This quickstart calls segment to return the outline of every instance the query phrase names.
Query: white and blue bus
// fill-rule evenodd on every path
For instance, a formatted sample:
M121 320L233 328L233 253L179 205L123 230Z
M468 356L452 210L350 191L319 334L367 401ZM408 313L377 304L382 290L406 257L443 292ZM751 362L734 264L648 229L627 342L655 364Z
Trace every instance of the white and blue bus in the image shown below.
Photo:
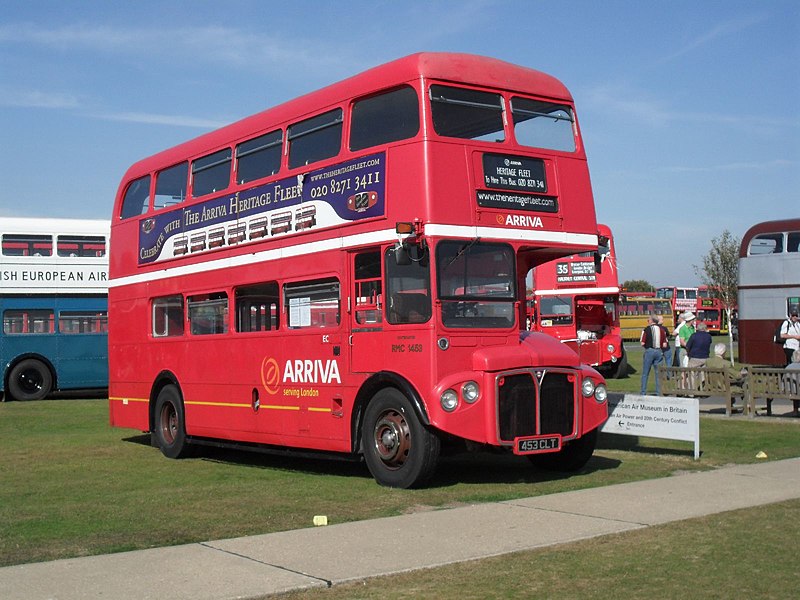
M109 222L100 220L5 218L0 221L0 310L3 326L0 336L0 365L2 372L0 395L3 399L39 400L56 391L76 389L100 389L108 387L108 350L107 289Z

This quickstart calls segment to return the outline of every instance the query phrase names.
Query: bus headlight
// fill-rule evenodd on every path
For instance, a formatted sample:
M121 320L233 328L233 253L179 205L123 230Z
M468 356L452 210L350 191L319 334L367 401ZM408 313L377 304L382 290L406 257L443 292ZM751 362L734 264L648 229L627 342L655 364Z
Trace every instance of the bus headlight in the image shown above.
M594 393L595 389L595 385L592 380L587 378L583 380L582 387L582 392L585 397L589 397Z
M610 353L614 352L615 348L613 344L608 344L607 347L607 351Z
M463 385L462 390L462 395L464 399L467 403L474 403L478 399L480 394L480 390L479 386L476 382L472 381L468 381Z
M596 386L594 394L596 401L601 404L606 401L608 396L607 389L605 385L599 384L601 385Z
M440 398L440 402L442 407L445 411L450 412L454 411L458 405L458 395L453 389L449 389L442 393Z

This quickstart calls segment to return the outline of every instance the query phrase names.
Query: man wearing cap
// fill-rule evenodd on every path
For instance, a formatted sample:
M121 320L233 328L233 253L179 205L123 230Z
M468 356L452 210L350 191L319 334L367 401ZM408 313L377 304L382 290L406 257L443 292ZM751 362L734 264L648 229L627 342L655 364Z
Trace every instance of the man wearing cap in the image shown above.
M792 361L792 355L794 351L800 349L800 323L798 320L798 311L792 310L789 315L789 319L782 324L780 332L781 338L785 340L783 348L786 358L786 364L789 365Z
M689 339L695 332L695 315L690 311L686 311L683 316L684 320L684 325L679 329L678 336L680 340L680 345L685 349ZM682 361L678 366L688 366L688 357L684 354Z

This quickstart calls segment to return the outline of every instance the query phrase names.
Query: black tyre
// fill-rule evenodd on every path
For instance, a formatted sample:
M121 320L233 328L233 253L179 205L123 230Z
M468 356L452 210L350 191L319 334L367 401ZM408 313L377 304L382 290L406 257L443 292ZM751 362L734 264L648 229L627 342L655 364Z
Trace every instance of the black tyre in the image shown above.
M11 371L8 382L8 388L10 396L19 401L39 400L43 399L52 391L53 383L53 377L48 367L40 361L35 359L26 359L19 362Z
M611 377L615 379L619 379L624 378L628 376L628 367L627 356L623 348L621 359L616 363L616 368L612 373Z
M593 454L597 440L597 428L578 439L565 443L560 452L532 455L528 457L531 463L536 467L550 471L572 472L577 471L585 466Z
M404 394L393 388L387 388L378 392L372 399L366 409L362 429L362 447L366 463L372 475L379 484L389 487L404 488L419 487L431 478L436 468L440 451L440 439L419 421L411 403Z
M159 393L156 402L153 427L151 434L153 445L158 447L166 457L175 459L189 456L190 448L185 431L185 422L183 402L176 386L167 384Z

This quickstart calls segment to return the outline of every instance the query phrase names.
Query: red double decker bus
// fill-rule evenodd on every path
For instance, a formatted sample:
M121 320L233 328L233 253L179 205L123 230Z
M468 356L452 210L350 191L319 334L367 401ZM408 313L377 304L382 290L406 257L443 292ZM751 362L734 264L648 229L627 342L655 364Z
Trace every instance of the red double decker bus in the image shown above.
M457 440L508 449L548 468L577 469L591 457L598 428L608 416L604 378L550 336L521 331L525 316L525 276L532 267L557 257L597 249L597 228L587 164L570 93L557 79L534 70L474 55L424 53L394 61L200 137L134 164L121 181L113 213L110 276L110 420L113 425L151 432L153 442L167 457L184 457L193 444L222 441L361 455L378 483L398 487L419 486L433 474L443 442ZM219 246L208 245L209 233L223 227L237 235L213 237Z
M689 311L693 312L697 309L698 299L698 288L694 287L661 287L656 289L656 297L669 300L672 306L673 317L677 320L679 314Z
M695 312L698 322L704 322L709 333L718 334L727 334L729 326L726 313L723 302L718 298L714 296L711 290L706 285L698 286L696 308Z
M582 362L596 368L605 376L620 377L627 373L627 364L619 323L619 300L620 292L615 252L611 230L607 225L598 224L598 249L593 252L585 252L536 266L532 271L534 301L529 314L530 329L551 335L574 350L579 356Z

